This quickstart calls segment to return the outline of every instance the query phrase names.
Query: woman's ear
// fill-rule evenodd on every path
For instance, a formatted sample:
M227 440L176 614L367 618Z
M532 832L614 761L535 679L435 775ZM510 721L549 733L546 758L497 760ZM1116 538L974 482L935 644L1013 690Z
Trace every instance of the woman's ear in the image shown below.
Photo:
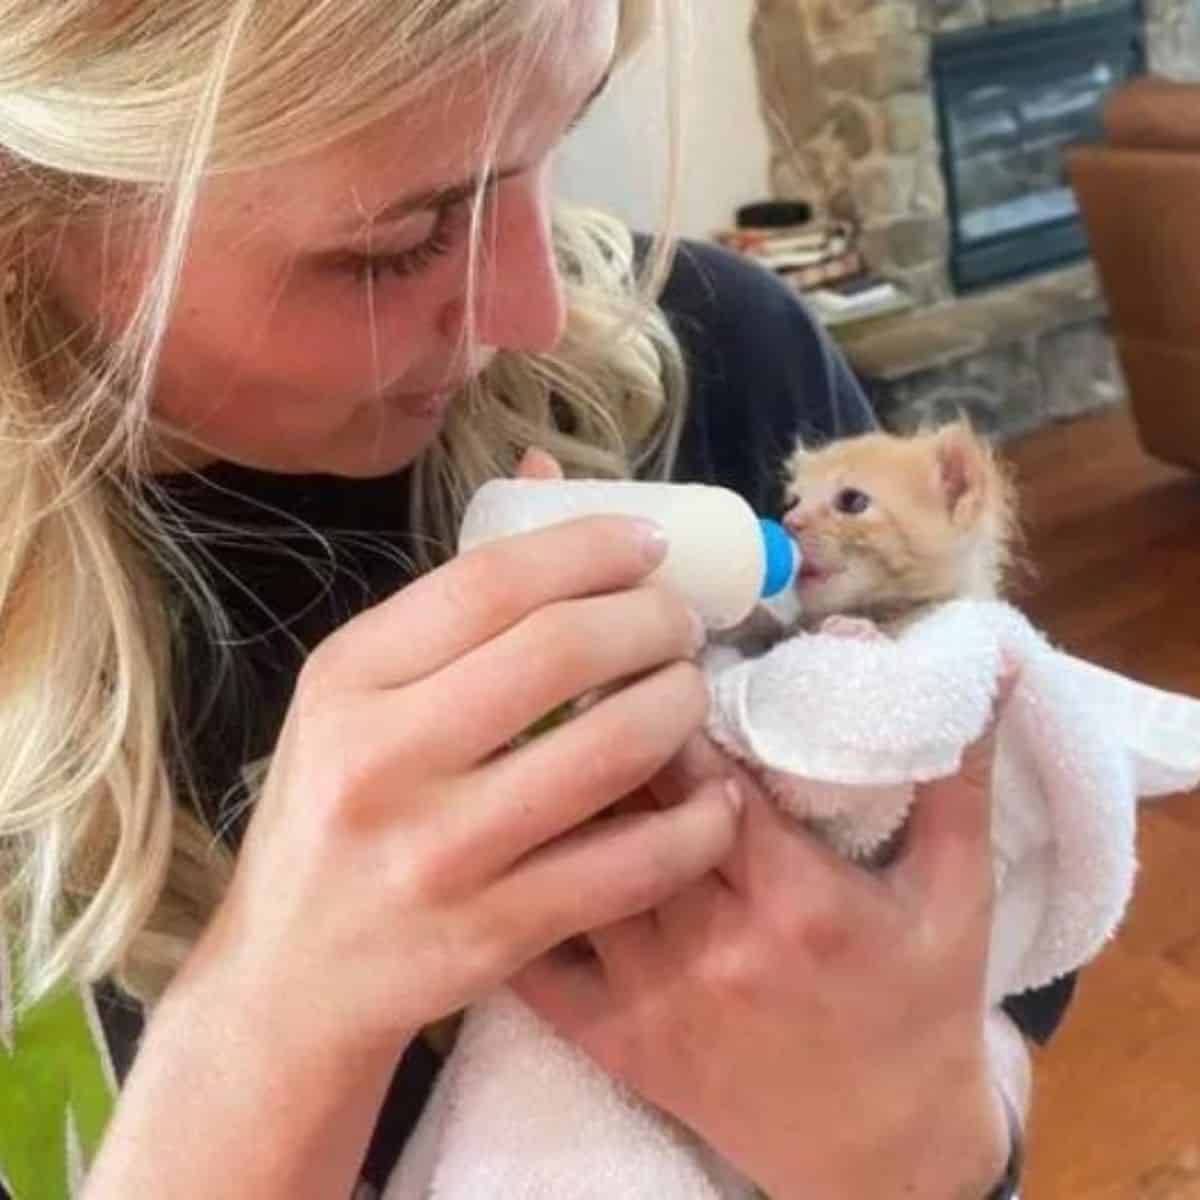
M973 525L983 512L989 489L990 448L963 418L935 432L932 443L935 466L935 482L943 497L947 513L953 525L963 528Z

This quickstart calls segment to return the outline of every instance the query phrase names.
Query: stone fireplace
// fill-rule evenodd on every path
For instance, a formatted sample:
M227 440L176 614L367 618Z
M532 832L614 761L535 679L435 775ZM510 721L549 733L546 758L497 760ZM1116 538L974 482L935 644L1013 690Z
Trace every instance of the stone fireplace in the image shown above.
M1142 66L1166 75L1185 73L1185 40L1180 34L1188 0L1107 0L758 0L751 34L771 152L771 185L775 196L808 198L821 216L855 223L868 265L904 286L917 302L916 312L845 335L846 353L870 388L884 421L901 428L965 407L985 429L1006 434L1120 399L1120 374L1104 326L1104 308L1060 168L1062 144L1094 133L1097 102L1108 88ZM1001 233L1040 204L1044 215L1041 250L1049 270L1027 275L1034 261L991 262ZM1017 46L993 82L978 76L978 68ZM1018 80L1027 86L1019 100L1000 93ZM967 170L943 169L961 147ZM977 76L967 87L963 72L973 66ZM970 258L972 240L987 252ZM1063 57L1073 35L1075 58ZM1021 140L1019 155L1005 138Z

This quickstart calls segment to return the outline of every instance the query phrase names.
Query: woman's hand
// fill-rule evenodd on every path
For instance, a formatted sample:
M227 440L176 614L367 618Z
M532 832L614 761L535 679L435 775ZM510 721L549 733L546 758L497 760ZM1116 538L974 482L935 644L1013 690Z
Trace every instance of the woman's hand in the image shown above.
M578 827L659 772L703 721L708 700L701 676L690 662L701 632L683 603L662 589L636 587L666 549L655 530L624 518L593 518L484 546L449 563L342 628L314 653L301 675L264 791L241 852L235 885L199 957L232 955L242 971L276 994L323 978L327 1027L306 999L306 1030L339 1041L381 1046L479 997L535 955L574 933L644 910L708 869L733 844L734 810L718 785L673 809ZM570 722L513 751L498 753L540 717L579 694L635 678Z
M727 855L735 838L736 810L719 782L707 783L677 807L591 820L660 771L704 721L708 694L692 657L700 631L683 602L660 588L638 586L666 550L653 529L623 517L589 519L492 543L460 556L344 626L315 651L302 673L227 897L154 1019L100 1173L124 1196L136 1180L157 1195L250 1196L347 1194L390 1071L407 1040L423 1025L474 1001L541 952L581 931L619 921L662 901ZM511 752L508 743L543 715L582 693L631 680L577 717ZM209 1160L227 1185L219 1187L187 1159ZM153 1163L135 1150L148 1139L157 1146ZM204 1147L189 1144L193 1128L208 1130Z
M797 829L746 776L740 779L748 800L737 847L720 868L657 908L591 935L598 957L591 965L547 956L526 969L516 982L523 997L609 1070L646 1098L676 1115L777 1200L788 1198L970 1200L984 1196L1001 1174L1009 1142L1004 1112L993 1083L985 1030L984 976L992 902L988 787L992 750L990 737L971 749L958 776L922 788L899 858L877 875L852 866ZM731 764L711 745L698 740L656 787L688 791L697 780L729 771Z

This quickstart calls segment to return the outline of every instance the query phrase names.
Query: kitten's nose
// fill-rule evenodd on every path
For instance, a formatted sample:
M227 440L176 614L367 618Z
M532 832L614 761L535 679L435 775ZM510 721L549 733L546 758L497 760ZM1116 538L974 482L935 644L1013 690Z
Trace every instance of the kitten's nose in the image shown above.
M794 505L785 511L782 518L783 525L791 531L798 534L802 532L806 524L806 518L799 505Z

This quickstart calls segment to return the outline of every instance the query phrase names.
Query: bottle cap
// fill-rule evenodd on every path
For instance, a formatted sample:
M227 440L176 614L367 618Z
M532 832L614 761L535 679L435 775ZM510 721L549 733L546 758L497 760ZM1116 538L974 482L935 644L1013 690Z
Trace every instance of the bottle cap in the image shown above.
M782 525L771 519L760 519L759 523L762 533L765 563L765 567L761 593L762 598L768 598L781 592L791 585L799 566L799 556L797 547Z

